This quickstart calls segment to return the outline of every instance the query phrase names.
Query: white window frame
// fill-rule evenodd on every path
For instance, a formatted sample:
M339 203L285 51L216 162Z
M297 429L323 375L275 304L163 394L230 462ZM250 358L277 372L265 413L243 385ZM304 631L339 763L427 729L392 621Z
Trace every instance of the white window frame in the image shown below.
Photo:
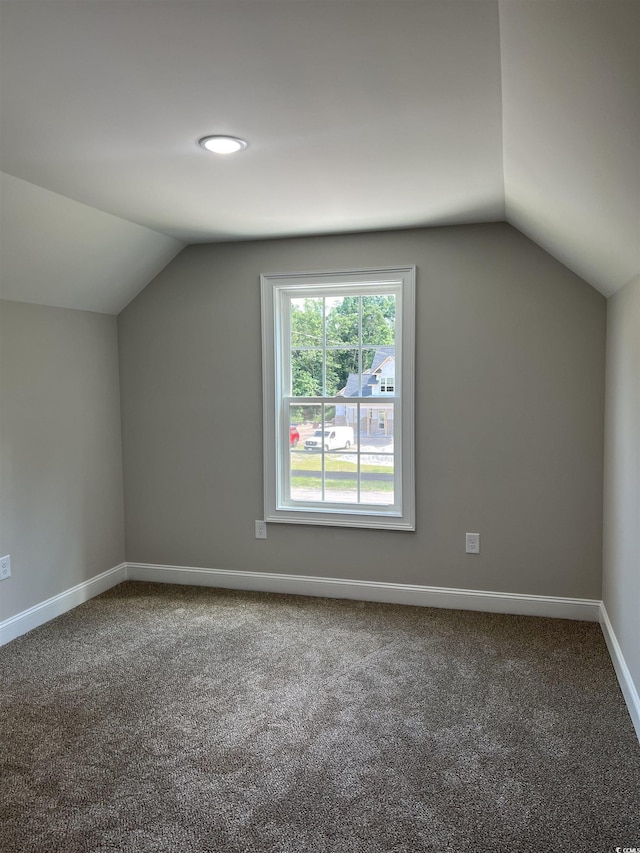
M264 515L267 522L374 528L415 531L414 424L415 325L415 265L342 271L261 274L263 370ZM290 456L288 408L290 404L335 404L346 398L326 397L292 398L290 384L289 308L291 299L321 295L357 295L357 291L364 293L394 293L396 297L396 386L401 392L397 395L385 394L385 402L394 403L394 506L293 501L288 493ZM375 405L375 397L349 397L350 401L369 407Z

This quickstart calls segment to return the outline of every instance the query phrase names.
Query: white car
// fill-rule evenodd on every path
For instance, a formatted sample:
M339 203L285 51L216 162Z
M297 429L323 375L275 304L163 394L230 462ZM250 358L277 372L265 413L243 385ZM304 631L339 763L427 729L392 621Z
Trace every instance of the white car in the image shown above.
M324 447L325 451L341 448L347 449L351 447L354 441L353 428L345 426L336 426L332 427L325 427L324 431L321 429L315 430L312 436L304 442L305 450L320 450Z

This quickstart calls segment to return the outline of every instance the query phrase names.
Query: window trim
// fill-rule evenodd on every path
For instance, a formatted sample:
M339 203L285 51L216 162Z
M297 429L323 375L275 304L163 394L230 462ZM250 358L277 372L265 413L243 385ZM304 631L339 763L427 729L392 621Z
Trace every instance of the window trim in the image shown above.
M415 345L415 265L365 269L261 274L262 333L264 516L267 522L374 528L411 531L415 530L415 431L414 427ZM379 510L372 504L358 510L351 504L323 507L283 505L282 488L289 458L288 419L285 424L283 376L284 346L283 299L298 290L306 296L312 288L341 290L343 286L357 287L366 285L381 291L392 286L401 288L401 310L395 321L401 361L394 380L401 385L402 392L393 426L400 426L398 454L400 461L398 482L401 493L400 502L401 508L392 512L381 506ZM388 394L385 399L394 403L394 395ZM376 397L367 404L372 405Z

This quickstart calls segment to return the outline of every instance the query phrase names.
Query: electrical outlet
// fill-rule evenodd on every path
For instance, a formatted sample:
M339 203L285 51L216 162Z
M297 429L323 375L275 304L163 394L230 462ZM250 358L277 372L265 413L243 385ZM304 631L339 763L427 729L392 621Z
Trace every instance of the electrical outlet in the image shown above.
M11 561L10 554L0 558L0 580L8 579L11 575Z
M255 522L255 539L267 539L267 525L265 521L257 520Z
M471 554L480 554L480 533L466 533L466 553Z

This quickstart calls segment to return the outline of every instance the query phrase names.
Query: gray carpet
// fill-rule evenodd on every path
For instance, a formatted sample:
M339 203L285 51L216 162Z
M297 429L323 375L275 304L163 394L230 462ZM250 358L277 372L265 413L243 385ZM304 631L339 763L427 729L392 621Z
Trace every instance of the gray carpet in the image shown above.
M139 583L126 583L0 649L0 849L5 853L105 853L112 850L134 853L303 853L462 853L614 852L616 846L640 846L640 749L597 624Z

